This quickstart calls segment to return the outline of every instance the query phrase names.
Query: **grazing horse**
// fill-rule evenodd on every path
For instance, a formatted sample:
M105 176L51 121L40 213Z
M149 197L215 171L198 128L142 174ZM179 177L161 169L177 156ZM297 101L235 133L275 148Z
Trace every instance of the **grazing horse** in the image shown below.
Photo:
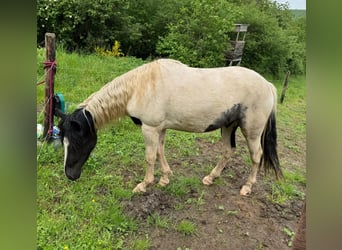
M246 140L252 161L252 167L250 175L240 191L241 196L251 194L252 186L255 182L259 167L263 166L266 171L270 169L274 170L277 178L282 176L276 149L277 139L275 118L277 98L276 88L255 71L242 67L237 66L216 68L193 68L171 59L159 59L136 68L116 78L91 95L72 113L68 115L56 110L55 114L61 118L59 125L61 138L65 150L64 159L65 175L73 181L80 177L82 167L97 143L97 130L106 124L120 117L127 116L131 117L134 123L141 126L145 144L146 156L146 173L143 181L134 188L132 192L145 192L147 186L154 182L154 168L157 157L160 160L162 175L158 183L162 186L168 185L172 171L165 157L164 150L165 137L167 129L201 133L221 129L225 150L223 157L212 170L202 181L204 185L211 185L214 179L219 177L235 148L235 132L239 126Z

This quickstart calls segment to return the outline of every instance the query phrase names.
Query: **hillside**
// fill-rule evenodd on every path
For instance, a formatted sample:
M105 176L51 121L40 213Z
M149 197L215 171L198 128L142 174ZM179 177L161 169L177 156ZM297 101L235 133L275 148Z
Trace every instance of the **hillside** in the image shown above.
M295 9L291 10L293 14L296 18L305 17L306 15L306 10L304 9Z

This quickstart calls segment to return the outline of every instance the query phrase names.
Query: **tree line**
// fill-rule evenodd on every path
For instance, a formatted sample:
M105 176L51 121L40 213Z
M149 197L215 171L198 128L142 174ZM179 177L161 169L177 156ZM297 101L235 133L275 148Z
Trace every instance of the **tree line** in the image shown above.
M145 59L150 58L167 57L177 59L191 66L200 67L211 67L224 66L224 52L230 49L229 39L234 39L231 32L236 23L249 24L243 56L242 65L273 76L283 76L286 71L290 70L292 74L305 74L306 58L306 17L294 17L287 4L281 4L268 0L37 0L37 46L44 46L44 36L47 31L56 33L58 45L69 51L76 51L82 53L93 53L96 47L111 48L116 41L120 41L120 50L127 56L133 56Z

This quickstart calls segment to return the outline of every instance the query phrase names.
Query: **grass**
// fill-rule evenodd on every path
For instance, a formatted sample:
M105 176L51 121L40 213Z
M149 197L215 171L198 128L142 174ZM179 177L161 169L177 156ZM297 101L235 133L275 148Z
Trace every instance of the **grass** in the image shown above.
M271 183L271 192L268 196L268 199L274 203L280 204L284 204L286 202L290 200L293 200L297 198L304 199L305 195L306 194L302 191L301 191L299 187L301 186L305 186L306 184L306 180L305 178L299 171L295 172L284 171L284 174L285 180L281 180L274 182Z
M170 183L170 184L163 188L165 191L171 194L179 197L183 197L184 196L192 191L194 191L198 192L202 184L201 185L201 180L199 179L195 176L181 176L177 178L177 182L174 181Z
M189 220L184 219L178 223L175 227L176 231L186 236L195 234L197 229L197 225Z
M284 233L288 236L289 240L288 238L288 247L292 247L293 241L295 236L295 232L294 232L286 227L283 228Z
M170 224L170 219L166 218L162 218L158 213L154 213L147 218L147 223L149 226L153 226L161 228L169 228Z
M82 177L75 182L68 181L64 175L63 164L63 148L49 144L41 143L37 145L37 249L149 249L152 245L152 241L148 233L138 237L133 237L141 226L139 222L125 215L122 202L130 199L135 185L143 179L144 145L140 128L134 125L127 117L102 129L98 134L98 143L84 167ZM68 105L68 111L72 112L86 97L117 76L144 63L142 60L126 57L121 58L101 57L93 55L83 56L75 54L69 54L57 49L57 72L55 80L55 91L63 94ZM278 132L280 144L284 145L288 151L298 155L301 142L305 142L305 90L303 77L293 77L283 105L278 105ZM202 206L206 204L201 179L194 175L177 175L177 169L173 169L174 174L169 185L161 189L169 195L176 197L182 201L174 207L175 211L183 209L189 205ZM195 134L173 131L168 131L166 139L166 157L180 159L199 155L199 149L195 142L199 139L213 143L221 137L219 131L203 134ZM303 189L306 184L305 172L302 167L292 163L282 162L286 167L285 175L287 182L272 183L270 201L278 203L304 196ZM198 225L188 220L183 220L173 226L170 219L153 213L147 219L148 226L164 229L173 229L186 236L195 235ZM40 84L37 88L37 123L42 123L43 117L41 110L44 105L44 87ZM43 63L45 54L44 50L40 49L37 52L37 82L44 78ZM203 171L203 165L194 168L193 164L182 160L182 168L191 168L195 171ZM224 185L225 181L219 178L215 181L215 185ZM189 192L196 192L200 196L189 198ZM282 81L275 82L280 94ZM225 211L229 216L235 215L237 211ZM251 162L246 152L241 158ZM226 174L231 178L236 177L233 171ZM205 172L212 168L207 166Z

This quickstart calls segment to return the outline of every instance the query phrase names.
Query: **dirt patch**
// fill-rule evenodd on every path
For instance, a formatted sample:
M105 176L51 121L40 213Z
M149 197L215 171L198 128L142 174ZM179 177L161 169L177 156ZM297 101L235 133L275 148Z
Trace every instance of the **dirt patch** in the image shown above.
M160 215L164 215L168 213L174 206L178 201L173 197L167 194L159 189L149 189L146 193L135 195L125 206L125 214L126 214L136 219L145 220L149 216L156 213Z
M156 185L149 187L145 194L136 195L124 205L126 214L135 218L139 223L139 229L134 238L145 238L147 234L152 245L149 249L175 250L180 248L183 250L187 248L192 250L203 249L213 249L217 250L224 249L290 249L289 244L291 236L284 232L284 227L295 233L304 202L302 198L294 199L281 205L271 202L267 197L271 190L267 179L263 178L263 174L259 174L257 183L253 188L252 194L247 197L239 196L239 190L249 173L249 166L241 156L241 152L246 152L246 147L242 146L237 149L235 154L221 175L219 183L214 183L211 187L203 186L195 192L190 192L180 198L166 192ZM222 142L211 143L204 140L196 140L201 156L182 159L170 159L169 164L174 168L177 175L195 176L204 177L210 170L198 170L191 168L181 168L185 161L189 164L195 164L199 165L211 163L214 165L222 152ZM190 221L196 225L195 233L186 235L176 230L176 225L183 220ZM168 220L168 226L148 225L146 221L153 214L157 214ZM305 166L305 155L297 154L283 147L282 150L288 159L292 158L300 162L300 166ZM244 143L242 139L238 137L238 143ZM177 210L177 206L182 208ZM170 181L178 181L173 179Z

